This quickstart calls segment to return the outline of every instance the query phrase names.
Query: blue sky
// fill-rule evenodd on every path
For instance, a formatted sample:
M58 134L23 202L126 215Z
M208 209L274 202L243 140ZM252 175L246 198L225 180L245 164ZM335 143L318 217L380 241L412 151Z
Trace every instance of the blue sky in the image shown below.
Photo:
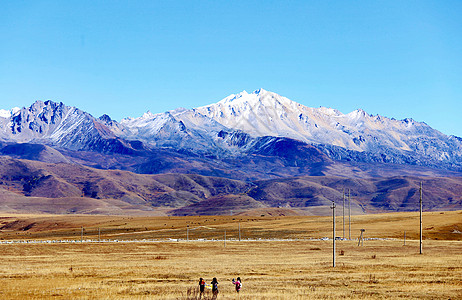
M181 107L192 108L216 102L230 94L264 88L311 107L334 107L345 114L360 107L369 113L402 119L408 117L424 122L446 134L462 135L462 1L39 1L0 1L0 108L6 109L31 105L34 101L50 99L81 108L97 117L105 112L117 120L127 116L138 117L147 110L156 113Z

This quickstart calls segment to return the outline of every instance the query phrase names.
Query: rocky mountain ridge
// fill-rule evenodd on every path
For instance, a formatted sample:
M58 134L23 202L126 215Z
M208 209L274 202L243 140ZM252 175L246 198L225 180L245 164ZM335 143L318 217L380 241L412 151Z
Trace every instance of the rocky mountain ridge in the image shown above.
M415 210L416 190L420 181L425 183L428 210L452 210L462 208L460 196L462 172L461 148L462 138L444 135L425 124L406 119L401 121L371 115L359 110L346 115L329 108L309 108L273 93L262 90L230 96L215 104L194 109L179 109L159 114L146 113L139 118L127 118L118 122L105 115L97 118L77 108L50 101L37 101L28 108L0 110L0 211L21 212L123 214L129 213L183 215L206 214L228 214L279 208L302 214L327 214L331 200L340 201L342 188L351 188L354 194L354 213Z
M347 114L343 114L334 109L322 107L318 108L310 108L271 92L260 89L249 94L245 91L236 95L232 95L216 103L195 110L230 128L241 130L255 137L274 136L290 138L314 145L320 149L330 149L326 153L333 158L341 158L350 159L356 156L358 160L361 156L365 160L373 154L382 156L384 162L407 163L402 157L408 157L411 163L422 164L424 160L435 165L439 162L449 167L453 164L460 165L462 158L462 144L460 138L445 135L425 124L411 119L397 120L377 115L373 116L360 109ZM365 154L351 156L344 154L351 151ZM420 160L413 160L412 155L417 155Z
M228 159L260 152L258 146L270 137L274 139L289 139L295 143L304 143L316 148L332 160L386 163L424 166L458 171L462 171L462 139L454 136L447 136L423 123L408 119L399 121L380 116L372 116L360 109L347 114L328 108L309 108L271 92L261 89L251 93L243 92L226 98L214 104L194 109L180 109L158 114L146 113L138 118L127 118L117 122L106 115L96 118L76 108L49 101L38 101L28 108L5 110L0 115L0 141L7 143L28 143L41 144L66 150L91 151L99 153L118 153L132 155L144 155L157 149L165 149L213 159Z

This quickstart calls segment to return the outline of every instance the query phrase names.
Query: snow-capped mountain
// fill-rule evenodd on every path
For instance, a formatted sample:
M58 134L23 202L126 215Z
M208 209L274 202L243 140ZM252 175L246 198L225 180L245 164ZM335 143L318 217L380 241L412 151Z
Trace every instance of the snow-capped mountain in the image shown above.
M322 107L318 108L310 108L273 93L260 89L250 94L245 91L236 95L232 95L215 104L197 108L195 110L230 128L242 130L256 137L269 136L287 137L310 143L334 145L357 151L366 151L376 146L381 146L397 148L404 150L411 150L409 143L409 134L437 137L443 136L425 124L416 122L411 119L400 121L390 119L379 116L372 116L360 109L354 111L348 114L344 114L334 109Z
M360 109L346 114L330 108L310 108L273 93L261 89L251 93L244 92L230 96L214 104L193 109L179 109L157 114L147 112L138 118L126 118L118 122L105 115L97 118L77 108L50 101L37 101L29 107L0 110L0 168L2 179L0 190L10 199L8 203L16 203L19 194L22 200L16 207L27 207L30 195L34 197L34 206L40 197L46 212L62 212L60 202L69 206L65 212L112 212L105 203L117 203L116 212L135 209L151 210L155 207L176 208L174 214L229 212L237 206L242 207L241 197L245 197L252 206L289 207L308 208L329 205L333 199L341 199L340 191L346 186L357 192L355 199L358 211L415 210L419 181L434 177L423 184L428 185L427 209L460 209L460 177L462 173L462 138L447 136L422 123L409 119L399 121L380 116L372 116ZM50 197L63 200L49 202ZM203 207L216 209L204 211Z
M230 129L209 118L193 110L180 109L158 114L153 114L149 111L138 118L125 118L119 123L114 123L110 127L117 136L129 140L139 140L149 147L167 147L203 153L223 154L223 151L231 150L221 144L223 139L218 138L220 132Z
M16 110L8 116L6 115L0 115L0 140L7 142L45 144L73 150L105 150L120 146L114 134L111 130L89 114L74 107L67 106L62 103L57 103L50 101L38 101L29 107Z
M269 148L274 147L288 146L291 139L297 141L298 148L300 142L314 147L335 160L347 160L367 162L380 162L419 165L462 170L462 139L452 136L447 136L423 123L417 122L411 119L397 120L379 116L373 116L359 109L345 115L334 109L322 107L312 109L274 93L260 89L251 93L243 92L228 97L214 104L193 109L179 109L157 114L148 112L137 118L126 118L118 122L105 115L97 119L75 107L70 107L60 103L38 101L28 108L5 110L0 110L0 142L33 143L44 144L72 150L87 150L103 152L129 153L157 149L169 149L203 157L223 158L263 153L282 153L279 148L276 152ZM278 139L285 139L281 144Z
M3 118L10 118L10 117L15 115L19 110L20 112L20 108L16 107L13 108L9 110L1 109L0 110L0 117Z
M194 109L200 113L211 118L229 128L241 130L255 137L269 136L286 137L317 145L328 145L354 151L380 153L387 155L398 152L415 153L443 161L460 161L462 157L462 142L454 136L448 137L424 123L417 122L411 119L397 120L379 116L372 116L359 109L345 115L334 109L322 107L318 108L310 108L290 100L275 93L259 89L250 94L244 91L236 95L232 95L214 104Z

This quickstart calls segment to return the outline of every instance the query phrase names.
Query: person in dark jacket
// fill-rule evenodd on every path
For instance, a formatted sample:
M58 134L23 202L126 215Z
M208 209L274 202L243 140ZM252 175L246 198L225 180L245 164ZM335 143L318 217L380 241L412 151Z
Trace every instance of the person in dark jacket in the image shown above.
M217 278L214 277L211 283L213 296L213 299L217 299L216 298L219 292L218 289L218 283Z
M202 278L200 278L199 281L200 295L202 296L204 292L205 288L205 280Z

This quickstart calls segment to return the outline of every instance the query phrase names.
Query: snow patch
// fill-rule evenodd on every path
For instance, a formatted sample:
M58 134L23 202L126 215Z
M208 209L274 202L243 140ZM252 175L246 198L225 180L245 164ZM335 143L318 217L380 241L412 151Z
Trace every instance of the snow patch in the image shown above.
M9 118L16 115L20 110L20 108L19 107L15 107L9 110L1 109L0 110L0 117L5 118Z

